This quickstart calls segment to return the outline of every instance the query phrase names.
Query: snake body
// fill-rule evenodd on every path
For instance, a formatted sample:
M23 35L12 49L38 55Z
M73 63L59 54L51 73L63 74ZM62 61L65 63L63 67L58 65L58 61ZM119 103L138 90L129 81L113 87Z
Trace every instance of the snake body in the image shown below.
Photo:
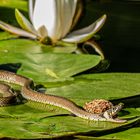
M107 116L108 117L105 117L101 114L93 114L86 111L79 107L77 104L66 98L58 96L47 94L43 94L35 91L30 88L32 87L30 87L33 82L31 79L16 74L8 71L2 71L1 69L0 74L0 81L16 84L21 86L21 94L25 99L29 100L46 104L48 104L60 107L65 109L77 116L82 118L85 119L99 121L103 121L120 122L125 122L125 120L115 119L113 119ZM0 91L1 93L1 89L5 94L6 92L5 97L0 97L0 106L1 106L5 103L6 103L15 96L13 95L11 95L10 87L5 85L6 84L0 84ZM122 107L118 106L118 110L117 110L118 112L121 108ZM107 115L107 112L106 113Z

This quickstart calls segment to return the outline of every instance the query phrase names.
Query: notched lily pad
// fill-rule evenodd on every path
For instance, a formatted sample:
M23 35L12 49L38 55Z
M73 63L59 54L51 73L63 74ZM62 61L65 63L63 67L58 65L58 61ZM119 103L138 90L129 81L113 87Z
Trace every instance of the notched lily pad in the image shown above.
M71 78L71 76L75 75L82 72L95 66L101 61L101 57L97 55L82 55L70 54L50 53L11 53L6 52L8 53L1 53L1 57L0 62L1 64L12 63L21 63L22 67L19 69L18 73L24 75L33 79L37 82L41 82L54 81L64 81L67 79ZM57 78L53 76L50 75L50 70L53 74L57 75ZM37 45L36 48L38 49ZM29 51L31 49L30 47ZM49 69L49 74L48 72ZM37 76L40 75L42 76Z

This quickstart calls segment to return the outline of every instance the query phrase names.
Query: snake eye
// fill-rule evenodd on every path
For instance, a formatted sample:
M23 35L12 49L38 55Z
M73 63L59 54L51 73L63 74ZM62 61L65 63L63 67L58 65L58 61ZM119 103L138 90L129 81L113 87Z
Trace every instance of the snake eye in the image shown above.
M111 112L112 114L110 115L114 116L122 109L123 105L122 103L121 103L117 105L112 108Z
M116 115L116 109L113 109L112 112L112 116Z

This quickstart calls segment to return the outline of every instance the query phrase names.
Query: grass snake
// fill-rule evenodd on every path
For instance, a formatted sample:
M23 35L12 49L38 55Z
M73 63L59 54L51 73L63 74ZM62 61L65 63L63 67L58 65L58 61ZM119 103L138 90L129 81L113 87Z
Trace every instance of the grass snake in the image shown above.
M30 79L14 73L7 71L0 70L0 81L10 83L16 84L21 86L21 94L25 99L29 100L46 104L48 104L60 107L65 109L77 116L81 118L90 120L99 121L107 121L121 123L126 122L126 120L122 120L117 118L113 118L114 114L116 115L122 108L123 107L119 104L108 110L100 114L96 114L90 113L86 111L77 105L77 104L70 100L66 98L59 96L47 94L43 94L33 90L31 87L31 84L33 84L33 81ZM5 106L11 103L9 102L16 96L8 85L1 83L0 84L0 93L4 94L3 95L3 97L0 97L0 106Z

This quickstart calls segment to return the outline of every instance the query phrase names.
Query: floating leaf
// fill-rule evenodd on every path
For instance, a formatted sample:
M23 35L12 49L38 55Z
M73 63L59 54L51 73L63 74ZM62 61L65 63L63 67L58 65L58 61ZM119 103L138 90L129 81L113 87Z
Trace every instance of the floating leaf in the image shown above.
M15 8L21 9L25 11L27 11L27 6L28 8L27 4L28 5L26 0L0 0L0 6L2 7Z
M0 32L0 42L2 40L6 40L7 41L9 39L13 39L18 38L18 36L13 34L11 34L7 32Z
M62 53L70 53L74 52L77 47L75 44L70 44L66 46L62 46L61 44L58 44L57 47L54 47L50 45L44 45L37 41L26 39L14 39L17 38L17 37L18 36L14 35L8 33L0 32L0 40L3 40L0 43L0 52L5 52L5 50L9 52L21 53L25 52L23 53L43 53L47 52ZM7 38L9 40L4 40Z
M105 138L111 138L112 135L120 138L115 132L117 132L121 130L125 130L129 132L128 128L132 127L139 123L140 119L135 116L139 116L139 111L133 108L128 108L125 105L125 109L119 113L119 117L128 119L128 123L121 124L106 122L98 122L90 121L77 117L71 116L69 112L57 107L49 105L46 105L30 101L23 104L13 106L3 107L0 108L0 137L7 137L19 139L23 139L47 138L68 137L87 136L85 135L92 136L102 136ZM116 98L125 97L129 95L136 95L139 85L138 80L139 82L140 74L117 74L94 74L75 77L73 81L69 82L64 82L60 85L56 87L47 88L47 93L62 96L72 100L81 106L87 101L91 100L94 98L103 98L110 99L110 97ZM134 137L135 133L134 131L131 131L132 137ZM116 134L112 134L103 136L110 133L112 132ZM139 128L133 128L138 132ZM132 84L134 80L137 84ZM43 77L41 74L40 76L42 79ZM131 82L130 79L134 79ZM125 95L121 94L125 92ZM137 137L140 135L137 133ZM122 132L122 134L126 131Z
M97 55L83 55L55 53L15 53L12 50L11 52L7 51L3 51L0 55L1 55L0 63L2 64L13 63L20 63L22 67L20 69L18 72L21 74L31 77L36 78L35 80L39 82L52 81L64 81L68 79L72 76L91 68L95 67L101 60L101 57ZM53 75L53 77L51 76L50 75L50 70L48 76L48 70L46 74L46 69L52 70L51 71L51 75ZM54 72L55 72L58 77L59 75L59 78L54 78ZM43 79L39 76L37 75L42 75L43 77ZM28 47L29 51L32 51L32 50L29 49ZM35 52L35 50L33 51L34 52Z

